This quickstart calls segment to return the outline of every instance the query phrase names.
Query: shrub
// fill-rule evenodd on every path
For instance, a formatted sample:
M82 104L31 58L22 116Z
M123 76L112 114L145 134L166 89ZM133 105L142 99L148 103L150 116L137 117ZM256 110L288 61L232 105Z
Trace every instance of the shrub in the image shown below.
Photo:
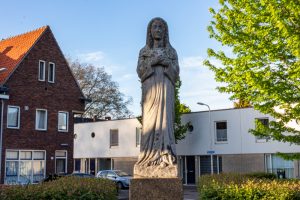
M117 193L115 183L107 179L89 178L68 177L64 177L57 180L49 182L39 184L35 185L19 186L6 186L0 188L0 199L3 200L49 200L47 199L56 200L81 200L85 199L94 200L113 200L117 199Z
M274 177L270 175L259 173L261 174L254 173L256 174L247 174L243 175L239 174L228 174L212 175L214 176L207 175L200 177L199 182L198 188L200 196L200 199L204 200L209 199L231 200L238 199L242 200L271 199L278 199L282 200L295 199L300 199L300 180L283 180L273 179Z
M266 179L270 179L273 180L277 178L276 174L263 172L252 172L254 173L249 173L244 175L250 178Z

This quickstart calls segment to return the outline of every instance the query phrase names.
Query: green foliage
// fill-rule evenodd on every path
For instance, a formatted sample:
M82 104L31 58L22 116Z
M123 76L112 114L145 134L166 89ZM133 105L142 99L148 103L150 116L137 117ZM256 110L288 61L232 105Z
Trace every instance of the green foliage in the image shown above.
M113 200L117 199L117 193L115 183L107 179L89 178L68 177L64 177L57 180L35 185L21 186L0 186L0 199L3 200L61 200L82 200L86 199L93 200Z
M234 103L234 108L246 108L251 107L251 103L247 101L240 99L239 99L235 102Z
M283 153L277 152L277 155L281 157L286 160L299 160L300 158L300 153Z
M273 180L277 178L277 177L274 173L258 172L252 172L254 173L250 173L243 175L249 178L264 179L268 179Z
M210 11L214 19L208 28L210 36L227 48L226 51L216 51L208 48L208 54L211 58L221 61L223 67L219 67L212 64L211 60L206 60L205 64L215 73L215 77L218 82L222 82L224 86L218 87L219 91L231 94L231 100L237 100L241 99L247 102L251 102L251 105L262 113L269 114L277 120L271 121L269 127L258 126L256 130L251 131L254 135L268 136L275 140L297 144L300 144L300 132L286 125L290 120L300 120L300 40L300 0L253 0L255 1L243 0L236 1L228 0L220 0L220 9L216 10L211 8Z
M266 199L264 200L272 199L276 200L289 199L300 199L300 180L276 180L271 177L274 175L269 175L265 173L261 173L259 174L247 174L243 175L239 174L231 174L209 175L201 176L199 179L198 190L200 195L200 199L204 200L208 199L237 200L251 200Z
M180 140L184 138L189 126L190 126L190 122L183 124L181 122L181 118L182 114L191 112L190 108L184 104L182 103L180 103L179 92L181 85L181 81L182 80L178 79L175 85L175 111L174 128L174 132L176 143ZM138 116L137 119L143 125L142 116Z
M178 79L175 85L175 115L174 124L175 128L174 130L175 138L176 142L184 138L190 124L190 122L183 124L181 122L181 117L183 113L187 113L191 112L190 108L184 104L182 103L180 103L179 92L181 85L181 81L182 80Z

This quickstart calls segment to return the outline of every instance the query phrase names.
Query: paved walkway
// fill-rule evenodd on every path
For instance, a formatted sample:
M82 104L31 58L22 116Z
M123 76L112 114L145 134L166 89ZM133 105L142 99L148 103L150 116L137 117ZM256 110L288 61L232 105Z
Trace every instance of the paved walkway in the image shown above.
M184 185L184 200L197 200L199 199L197 189L195 185Z
M198 196L197 189L195 185L185 185L184 188L184 200L198 200ZM126 190L121 190L119 191L118 200L127 200L129 199L128 195L129 197L129 191L128 189Z

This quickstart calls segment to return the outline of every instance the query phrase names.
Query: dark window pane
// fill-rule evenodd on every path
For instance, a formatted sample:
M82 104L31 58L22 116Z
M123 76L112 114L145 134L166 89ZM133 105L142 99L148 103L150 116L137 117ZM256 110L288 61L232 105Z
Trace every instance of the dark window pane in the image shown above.
M110 146L118 146L118 129L111 129L110 132Z
M227 122L217 122L216 125L217 129L227 129Z

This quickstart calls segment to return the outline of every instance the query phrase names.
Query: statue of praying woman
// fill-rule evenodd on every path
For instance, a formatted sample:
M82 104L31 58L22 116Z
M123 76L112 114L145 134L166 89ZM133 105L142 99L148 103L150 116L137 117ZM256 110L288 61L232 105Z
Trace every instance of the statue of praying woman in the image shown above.
M137 72L142 84L142 98L141 102L142 106L142 119L143 123L141 141L141 151L137 162L134 168L134 175L142 177L177 177L177 168L174 131L174 118L175 112L174 108L175 88L175 83L179 76L179 65L176 51L169 42L168 27L166 22L161 18L154 18L148 23L146 44L140 51L138 61Z

